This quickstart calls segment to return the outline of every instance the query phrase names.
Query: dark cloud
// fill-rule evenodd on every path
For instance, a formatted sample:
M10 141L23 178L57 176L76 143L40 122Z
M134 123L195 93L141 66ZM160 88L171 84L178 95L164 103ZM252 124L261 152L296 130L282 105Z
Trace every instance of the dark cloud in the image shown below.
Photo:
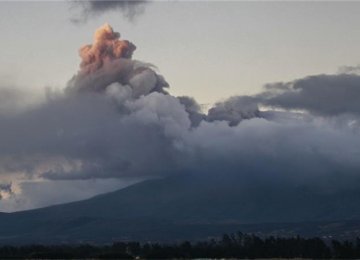
M180 103L185 107L185 111L188 113L192 126L196 127L197 126L204 120L206 119L206 115L201 111L201 107L196 101L194 98L186 96L179 96L181 97L177 97Z
M234 126L240 123L242 120L260 117L260 112L258 106L258 102L255 98L248 96L239 96L230 98L223 102L218 103L210 109L207 116L207 120L211 122L220 120L229 122L229 126Z
M15 172L24 171L30 176L35 176L53 179L72 179L107 178L119 176L154 175L168 174L163 168L174 167L173 157L175 152L171 144L172 131L177 131L176 127L184 127L179 124L187 124L186 112L181 110L179 116L177 113L182 107L176 98L154 93L154 94L129 103L122 107L117 106L115 100L105 96L95 95L88 95L72 97L67 96L50 100L45 104L37 108L13 117L0 117L0 144L2 148L0 155L2 159L1 166L3 172ZM159 164L158 158L163 158L163 162ZM160 108L167 111L156 111Z
M311 76L291 82L283 83L270 84L266 86L266 91L258 96L259 101L266 105L285 109L304 110L311 112L311 113L326 116L335 116L343 114L351 114L360 115L360 76L355 74L336 74L334 75L319 75Z
M16 86L2 86L0 89L0 114L4 116L6 115L10 116L25 110L38 104L40 97L33 91L22 89Z
M117 1L99 0L95 1L87 0L75 0L71 3L76 7L81 8L81 14L77 17L73 17L72 21L76 23L81 23L85 22L91 18L101 15L107 12L114 11L119 11L125 17L131 21L137 16L143 13L145 9L145 6L150 2L147 0L125 0Z

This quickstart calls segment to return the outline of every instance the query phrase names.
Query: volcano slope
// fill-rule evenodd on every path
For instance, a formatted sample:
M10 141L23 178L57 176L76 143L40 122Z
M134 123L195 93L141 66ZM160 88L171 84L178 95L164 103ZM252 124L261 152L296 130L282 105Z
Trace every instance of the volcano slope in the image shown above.
M246 183L242 177L240 182L237 175L223 175L217 174L207 175L186 174L160 179L148 180L117 191L97 196L87 200L32 210L0 214L0 244L48 243L66 243L87 242L104 243L123 240L152 241L171 241L204 239L220 235L225 232L255 232L259 234L292 235L299 234L308 236L321 235L341 236L345 234L354 236L360 225L360 210L358 206L360 196L360 192L354 191L339 193L323 193L303 187L285 187L276 183L261 182L260 180L248 177Z

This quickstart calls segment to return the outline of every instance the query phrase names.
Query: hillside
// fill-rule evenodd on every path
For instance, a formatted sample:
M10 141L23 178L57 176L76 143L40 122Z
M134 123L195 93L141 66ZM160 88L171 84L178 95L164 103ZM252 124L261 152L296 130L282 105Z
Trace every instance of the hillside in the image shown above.
M0 214L0 243L32 243L37 242L52 243L82 241L105 242L116 240L159 240L163 241L185 239L201 239L236 231L291 235L297 234L308 235L343 235L350 231L360 233L360 209L359 204L360 192L354 191L340 193L323 193L303 187L292 187L280 188L276 183L262 182L249 178L247 183L239 182L236 175L213 175L201 176L189 174L154 180L145 181L117 191L82 201L39 209L5 214Z

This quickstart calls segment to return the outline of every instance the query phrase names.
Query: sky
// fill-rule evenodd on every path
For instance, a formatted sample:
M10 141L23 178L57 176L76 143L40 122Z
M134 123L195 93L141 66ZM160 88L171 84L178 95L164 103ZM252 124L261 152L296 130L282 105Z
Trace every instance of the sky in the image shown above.
M156 2L146 5L144 13L135 17L132 23L117 10L96 16L81 24L74 24L69 20L80 15L80 8L64 1L14 2L0 2L0 29L2 33L0 68L1 78L4 83L42 91L44 87L62 88L77 70L79 59L77 52L80 46L91 41L93 31L107 21L125 38L135 43L138 48L134 54L134 58L153 63L166 78L174 95L193 95L200 103L210 104L233 95L252 94L260 91L263 85L270 82L287 81L313 74L336 72L341 66L358 64L360 57L357 50L360 43L360 35L357 25L360 21L358 14L360 3L354 2L345 3L335 2L276 2L196 1ZM187 64L196 64L196 68Z
M117 189L145 179L164 177L185 172L252 172L257 175L286 183L295 183L331 191L359 187L360 123L360 78L359 74L360 46L359 18L360 2L280 2L198 1L144 2L127 8L118 2L113 6L95 6L84 0L80 5L70 1L4 2L0 3L0 50L0 211L16 211L87 198L97 194ZM78 49L87 44L93 44L82 49L80 58ZM137 46L134 51L128 41Z

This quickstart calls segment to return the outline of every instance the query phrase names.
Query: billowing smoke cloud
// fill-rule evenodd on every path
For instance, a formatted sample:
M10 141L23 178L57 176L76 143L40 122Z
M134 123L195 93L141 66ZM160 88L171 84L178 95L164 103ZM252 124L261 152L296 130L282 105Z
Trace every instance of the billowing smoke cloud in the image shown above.
M101 67L102 67L105 62L114 60L122 58L127 59L131 59L133 53L136 48L134 44L126 40L120 40L120 33L114 32L112 28L109 24L105 24L105 25L96 31L94 37L94 41L93 45L86 45L80 49L80 56L82 59L80 66L82 73L89 73L94 72Z
M115 94L129 96L136 98L154 92L166 93L165 89L168 85L164 78L156 73L151 65L137 61L131 59L132 55L136 48L135 45L128 41L120 39L120 34L114 31L110 25L106 24L95 32L93 45L84 45L80 50L79 53L82 60L80 66L80 71L70 81L66 90L68 93L89 92L104 92L108 91Z
M0 142L4 152L0 152L0 173L55 180L67 179L111 178L122 176L155 176L168 174L167 169L176 167L177 150L173 149L172 144L179 133L190 127L191 123L183 106L177 98L167 95L164 88L169 86L162 76L158 75L151 65L131 59L135 45L125 40L120 40L120 34L113 31L110 25L106 24L96 31L93 44L84 46L80 50L81 63L79 72L69 81L64 93L47 93L48 100L43 104L13 116L8 113L0 118ZM164 159L163 163L159 164L158 158Z
M210 109L208 113L207 120L211 122L213 121L220 120L229 122L229 126L235 126L240 122L245 119L249 119L257 117L260 117L260 112L258 106L258 102L253 97L247 96L242 96L238 97L234 97L230 98L224 102L220 102Z
M109 0L81 0L79 1L75 0L71 2L76 6L81 8L81 12L79 17L73 17L72 20L74 23L85 22L90 18L95 17L110 11L120 11L123 16L131 21L137 16L143 13L145 9L145 5L150 2L147 0L123 0L119 1Z
M169 86L152 65L131 59L136 46L130 42L123 40L109 25L105 25L96 32L93 44L81 48L80 53L82 60L79 71L69 82L63 93L48 93L46 102L16 113L0 113L0 173L4 181L3 194L9 194L8 183L32 181L36 180L69 181L122 178L126 177L147 178L160 177L184 173L209 174L239 174L239 181L250 179L320 188L328 192L341 189L358 189L360 164L359 160L360 148L358 106L358 76L354 74L319 75L292 82L268 85L265 91L257 95L234 97L216 104L207 112L191 97L174 97L163 89ZM272 110L272 106L283 110ZM351 117L342 116L351 113Z
M301 110L305 110L315 114L326 116L335 116L343 114L351 114L360 115L360 76L352 73L341 73L343 74L329 75L321 75L311 76L291 82L283 83L270 84L266 86L266 91L258 96L259 101L266 105L286 109Z
M33 91L26 91L25 89L21 89L15 86L9 86L0 88L0 115L13 115L21 112L34 106L38 104L41 99L43 95L38 94Z
M178 97L179 102L185 107L185 111L186 111L189 117L192 126L198 126L201 122L202 121L206 119L206 115L202 112L201 107L196 101L196 100L190 97L186 96L180 96L182 97Z

